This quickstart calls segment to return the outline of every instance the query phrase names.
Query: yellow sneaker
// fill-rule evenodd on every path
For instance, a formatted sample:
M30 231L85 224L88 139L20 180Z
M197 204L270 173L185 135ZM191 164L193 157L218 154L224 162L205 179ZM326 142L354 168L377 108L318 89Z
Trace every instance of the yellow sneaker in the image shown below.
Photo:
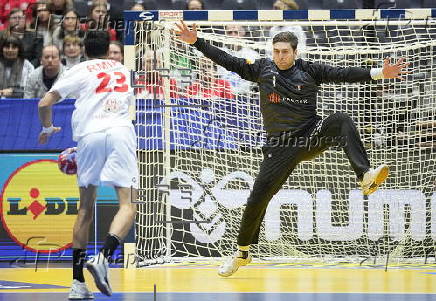
M362 182L360 183L362 191L364 195L369 195L376 191L381 184L386 180L389 174L389 167L385 164L383 164L374 169L371 169L364 174Z
M234 274L239 268L239 267L244 266L248 264L252 261L252 256L250 255L249 254L247 258L237 257L239 256L239 252L237 252L234 256L223 263L220 267L218 273L219 276L224 277L228 277Z

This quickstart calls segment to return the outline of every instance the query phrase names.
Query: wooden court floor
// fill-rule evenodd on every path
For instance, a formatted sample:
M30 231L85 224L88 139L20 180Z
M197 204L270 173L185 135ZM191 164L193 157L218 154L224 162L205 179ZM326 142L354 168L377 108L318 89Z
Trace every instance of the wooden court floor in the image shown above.
M436 300L436 264L416 265L402 265L390 266L386 273L383 265L360 266L356 265L274 264L253 264L240 270L233 277L221 278L216 274L217 264L180 264L133 269L111 268L110 280L114 293L113 297L107 297L99 293L95 293L96 300L205 301L219 300L234 301L282 301L286 300L307 301L364 301L396 300L413 301ZM39 266L38 268L0 268L0 300L67 300L71 276L71 269ZM85 277L91 289L97 292L90 275L86 270ZM157 294L154 294L154 285L156 285Z

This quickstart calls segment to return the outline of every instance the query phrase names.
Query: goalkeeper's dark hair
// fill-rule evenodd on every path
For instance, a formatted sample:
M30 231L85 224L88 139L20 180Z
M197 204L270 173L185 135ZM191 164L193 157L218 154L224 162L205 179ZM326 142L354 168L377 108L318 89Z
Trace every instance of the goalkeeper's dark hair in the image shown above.
M291 46L294 51L297 49L298 43L298 39L294 33L287 31L283 32L281 32L275 35L273 39L273 44L280 42L285 42L290 43Z
M106 57L108 53L109 49L110 39L109 33L106 31L99 31L89 30L86 34L84 41L85 51L87 57L92 59L93 58L99 58Z

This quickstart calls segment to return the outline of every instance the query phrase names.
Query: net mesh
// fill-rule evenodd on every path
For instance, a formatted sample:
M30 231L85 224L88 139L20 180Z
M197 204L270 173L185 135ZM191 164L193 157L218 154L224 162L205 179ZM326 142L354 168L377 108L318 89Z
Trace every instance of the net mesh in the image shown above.
M404 80L384 80L355 84L324 84L318 96L318 114L324 118L335 112L346 112L356 122L373 167L383 163L390 165L391 175L382 189L364 200L343 150L331 149L312 161L300 163L281 190L269 204L260 234L260 243L252 248L254 256L265 258L359 258L373 256L388 256L398 259L409 259L434 256L435 221L436 197L433 193L435 186L436 99L435 46L436 27L430 22L409 21L394 25L381 22L354 22L345 20L318 22L257 22L199 23L199 36L233 55L253 60L271 55L272 35L288 29L298 36L300 57L337 66L381 67L384 57L398 58L403 57L409 62L412 73L404 76ZM169 30L173 28L172 22L138 22L136 29L135 56L137 93L137 123L142 199L137 220L137 254L144 261L182 257L218 257L231 255L235 251L237 234L245 203L262 159L261 149L264 139L257 86L217 66L194 48L176 40Z

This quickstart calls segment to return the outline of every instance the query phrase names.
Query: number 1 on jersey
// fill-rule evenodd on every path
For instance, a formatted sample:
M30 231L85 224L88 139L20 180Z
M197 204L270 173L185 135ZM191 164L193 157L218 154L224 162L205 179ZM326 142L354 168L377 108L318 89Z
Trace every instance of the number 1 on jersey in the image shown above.
M126 79L125 75L121 72L114 72L112 73L116 76L115 80L117 85L113 87L114 88L108 86L112 75L104 72L101 72L97 74L97 78L101 79L100 85L96 88L96 93L113 92L127 92L128 90L128 85L125 83Z

